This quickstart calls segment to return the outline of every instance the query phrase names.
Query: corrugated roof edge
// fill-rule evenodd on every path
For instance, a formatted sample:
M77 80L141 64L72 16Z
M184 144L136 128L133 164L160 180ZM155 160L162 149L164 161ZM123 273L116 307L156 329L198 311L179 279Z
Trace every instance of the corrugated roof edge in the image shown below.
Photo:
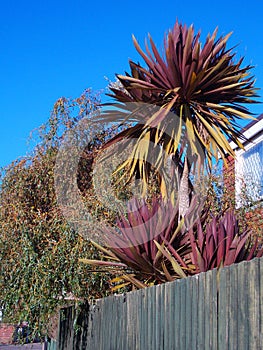
M240 142L244 145L250 143L253 138L260 133L263 132L263 113L254 119L239 131L245 136L247 140L240 140ZM232 141L231 140L230 145L233 150L236 150L240 148Z
M261 120L263 119L263 113L261 114L257 117L255 118L257 119L253 120L250 122L244 127L240 130L241 132L242 133L249 129L250 128Z

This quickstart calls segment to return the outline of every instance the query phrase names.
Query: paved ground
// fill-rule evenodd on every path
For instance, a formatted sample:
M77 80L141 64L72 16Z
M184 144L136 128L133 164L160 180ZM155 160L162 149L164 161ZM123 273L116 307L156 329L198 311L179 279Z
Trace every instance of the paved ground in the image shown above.
M0 349L3 350L35 350L42 350L42 344L40 343L34 343L34 344L16 345L0 345Z

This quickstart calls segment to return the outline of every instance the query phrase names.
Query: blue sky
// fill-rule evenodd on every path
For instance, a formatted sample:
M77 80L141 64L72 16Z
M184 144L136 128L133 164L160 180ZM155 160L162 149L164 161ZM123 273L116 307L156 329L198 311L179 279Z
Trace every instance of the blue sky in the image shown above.
M237 57L245 56L245 64L252 64L256 66L253 72L257 79L256 87L263 89L263 28L262 24L263 6L262 0L238 1L176 1L102 1L68 0L2 1L0 15L0 75L1 79L0 92L1 109L0 150L0 167L6 165L18 157L26 154L28 150L27 139L30 131L46 121L54 103L60 97L78 97L85 88L92 87L95 91L105 89L107 82L104 77L114 80L114 73L124 73L128 68L128 59L139 59L130 38L133 33L142 45L149 31L158 47L162 46L164 33L178 20L189 25L193 23L196 31L201 29L203 38L217 26L219 27L219 36L234 31L228 46L239 45L236 49ZM252 112L259 114L263 112L263 105L255 105L250 108Z

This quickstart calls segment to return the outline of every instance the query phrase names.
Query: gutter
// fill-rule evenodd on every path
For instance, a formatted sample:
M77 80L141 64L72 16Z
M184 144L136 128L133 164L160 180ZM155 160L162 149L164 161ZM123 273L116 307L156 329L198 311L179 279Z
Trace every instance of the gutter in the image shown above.
M263 129L263 114L262 114L255 120L254 120L251 122L245 127L240 131L245 137L247 140L238 140L244 145L254 141L252 141L258 134L262 133ZM240 148L232 141L231 140L230 145L233 150L236 150Z

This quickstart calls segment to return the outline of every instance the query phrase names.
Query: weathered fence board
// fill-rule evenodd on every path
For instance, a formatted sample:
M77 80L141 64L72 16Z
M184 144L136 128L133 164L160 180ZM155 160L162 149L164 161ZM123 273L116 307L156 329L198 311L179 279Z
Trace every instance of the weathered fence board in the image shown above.
M259 294L259 286L260 274L258 260L253 264L248 265L249 287L248 297L249 313L250 317L249 328L249 341L254 344L256 349L260 349L259 335L260 325L260 320L258 316L258 312L260 308L259 303L260 305Z
M238 308L237 313L238 334L237 348L241 350L245 350L246 348L246 342L248 338L248 329L247 306L247 298L248 290L247 286L248 274L247 275L248 270L246 262L239 265L239 271L237 281L238 285L240 286L238 290L237 298Z
M117 296L97 300L95 305L85 305L77 311L72 307L63 310L60 322L60 330L57 345L57 350L168 350L172 349L187 350L225 349L252 350L263 349L262 337L263 331L263 258L226 267L223 269L210 271L185 279ZM54 350L54 346L48 350Z

